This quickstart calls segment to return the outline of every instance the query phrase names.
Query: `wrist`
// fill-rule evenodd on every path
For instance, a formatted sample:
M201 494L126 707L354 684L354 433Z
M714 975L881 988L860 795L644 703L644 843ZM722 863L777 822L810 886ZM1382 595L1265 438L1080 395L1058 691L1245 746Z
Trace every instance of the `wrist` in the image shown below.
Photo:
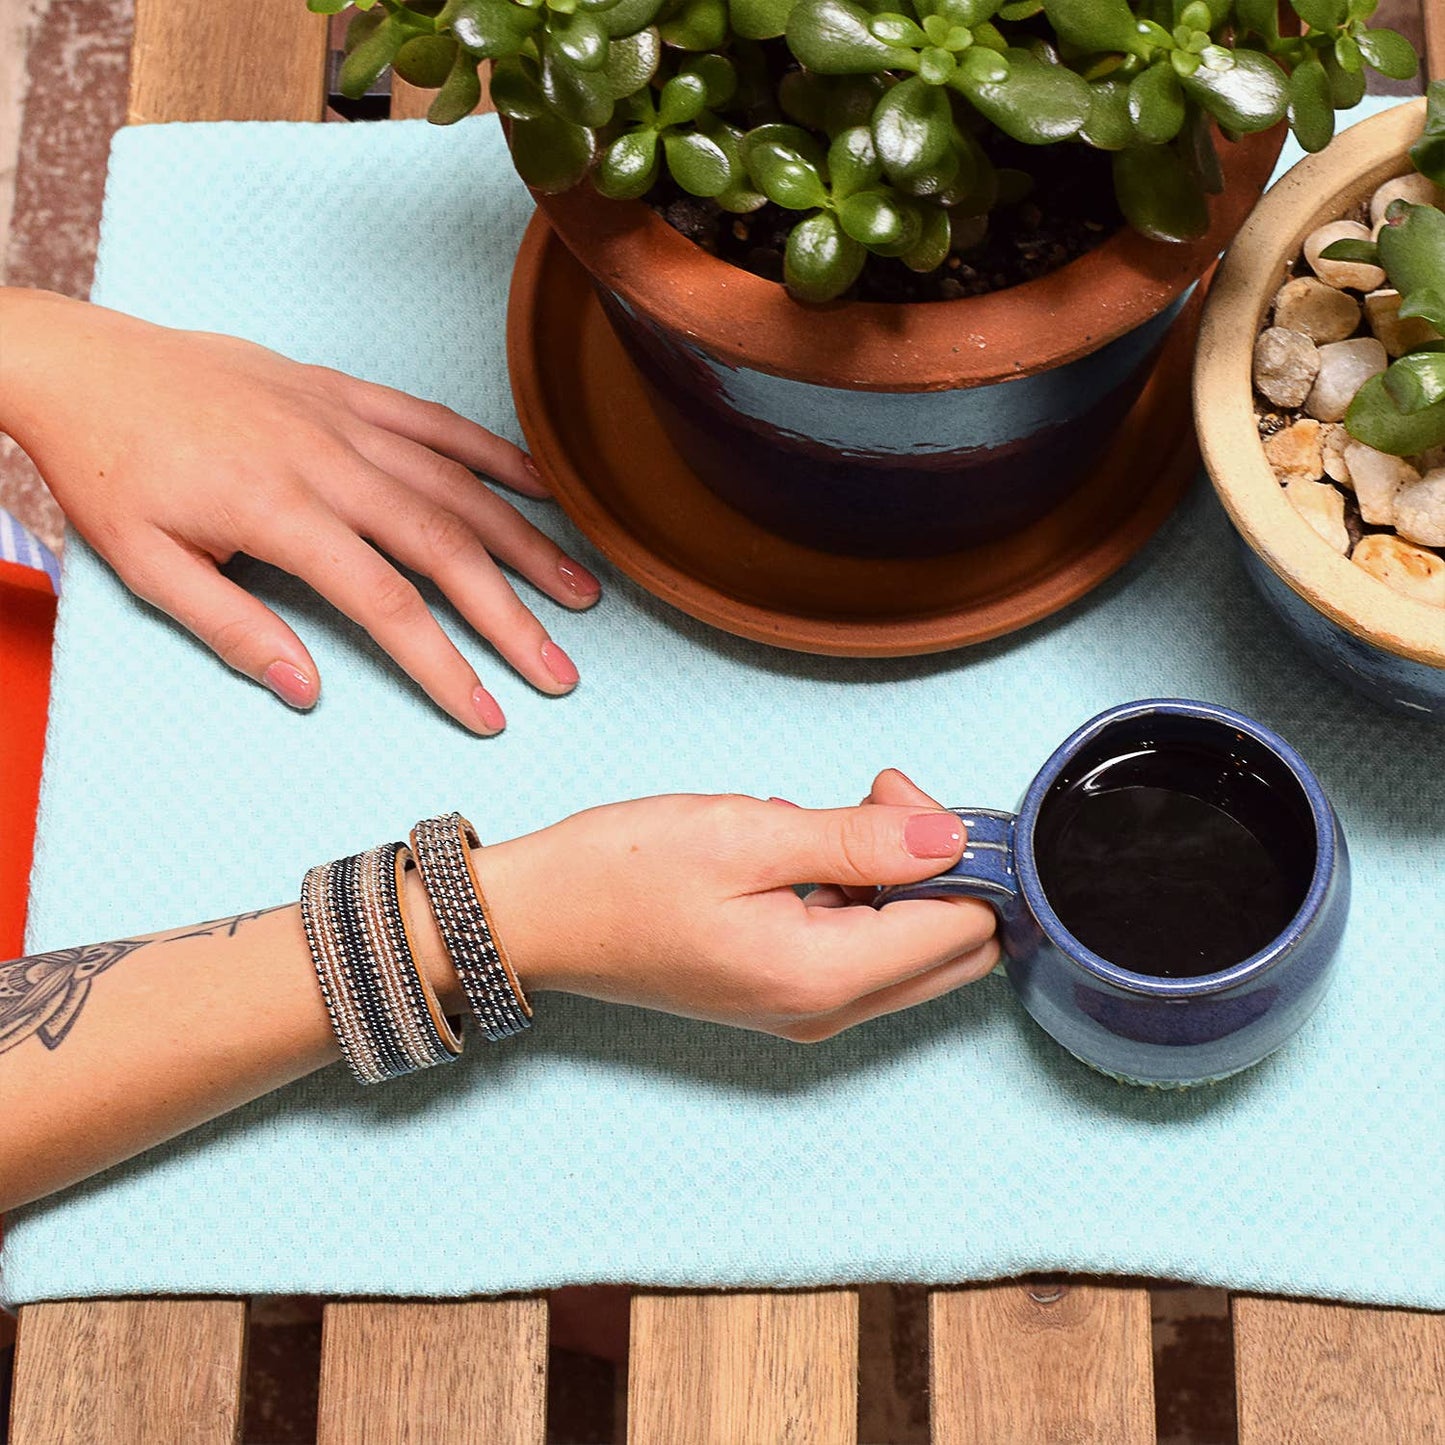
M472 864L485 895L496 935L524 991L529 994L555 990L562 986L555 953L555 929L548 924L555 906L555 888L549 885L544 831L473 850Z
M0 427L28 451L27 435L43 421L47 393L58 379L63 380L63 360L53 347L58 335L65 334L67 314L86 310L86 304L52 292L20 287L0 287ZM71 371L73 376L78 358L71 355Z

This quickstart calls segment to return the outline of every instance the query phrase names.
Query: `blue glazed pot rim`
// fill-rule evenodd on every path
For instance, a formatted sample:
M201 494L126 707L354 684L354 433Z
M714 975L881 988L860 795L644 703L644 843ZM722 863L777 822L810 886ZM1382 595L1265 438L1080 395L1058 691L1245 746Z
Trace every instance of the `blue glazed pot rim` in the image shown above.
M1118 989L1162 999L1181 999L1223 993L1255 979L1287 955L1310 922L1318 915L1337 865L1336 816L1316 776L1298 752L1274 731L1233 710L1219 705L1183 699L1145 699L1116 706L1087 721L1057 748L1029 786L1018 814L1014 863L1024 899L1043 932L1080 968ZM1160 715L1191 718L1211 722L1248 735L1275 754L1299 783L1310 808L1316 839L1315 865L1306 895L1291 922L1266 949L1220 972L1188 978L1163 978L1126 971L1092 951L1070 933L1048 901L1034 860L1033 835L1044 799L1074 754L1110 727L1139 717Z

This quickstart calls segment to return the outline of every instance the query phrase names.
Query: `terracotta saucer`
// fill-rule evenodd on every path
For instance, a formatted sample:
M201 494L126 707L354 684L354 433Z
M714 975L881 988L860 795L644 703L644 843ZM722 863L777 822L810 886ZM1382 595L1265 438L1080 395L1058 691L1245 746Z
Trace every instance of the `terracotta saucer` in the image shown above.
M730 633L796 651L833 656L908 656L950 650L1006 634L1056 612L1097 586L1136 553L1178 504L1199 465L1190 410L1189 380L1203 288L1198 288L1170 332L1153 374L1096 470L1067 502L1036 524L1001 542L930 559L860 559L810 550L769 533L723 503L686 468L653 411L643 381L612 332L586 275L538 213L526 229L510 289L507 346L515 404L531 455L569 517L607 559L646 590L691 616Z

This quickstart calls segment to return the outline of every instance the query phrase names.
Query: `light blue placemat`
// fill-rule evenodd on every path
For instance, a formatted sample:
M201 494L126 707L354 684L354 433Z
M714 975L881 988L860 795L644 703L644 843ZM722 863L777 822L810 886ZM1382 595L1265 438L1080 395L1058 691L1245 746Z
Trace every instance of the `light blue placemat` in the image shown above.
M401 832L416 816L459 805L494 836L526 830L587 804L660 790L737 790L821 805L854 799L877 767L896 763L952 802L1009 806L1058 739L1095 710L1137 695L1193 695L1234 705L1284 732L1315 765L1339 807L1357 859L1357 900L1338 985L1306 1032L1262 1068L1214 1090L1170 1096L1113 1086L1062 1055L1016 1008L1001 977L813 1048L588 1002L546 997L531 1035L501 1047L474 1046L458 1067L365 1094L336 1068L10 1221L3 1261L9 1298L168 1291L460 1294L599 1280L738 1285L877 1279L947 1281L1057 1268L1115 1271L1404 1304L1445 1306L1445 967L1445 733L1358 701L1297 657L1246 585L1218 510L1201 489L1128 572L1067 613L1020 636L948 657L885 664L810 660L742 644L693 625L608 573L604 604L585 617L540 605L586 680L565 702L535 696L448 619L511 719L499 741L476 741L445 721L353 631L275 573L244 573L308 638L327 681L315 716L291 714L131 599L83 547L68 558L31 938L36 949L215 916L295 896L306 866ZM167 323L231 331L442 400L515 437L501 347L508 266L529 209L489 119L439 132L422 124L149 126L118 137L109 185L97 298Z

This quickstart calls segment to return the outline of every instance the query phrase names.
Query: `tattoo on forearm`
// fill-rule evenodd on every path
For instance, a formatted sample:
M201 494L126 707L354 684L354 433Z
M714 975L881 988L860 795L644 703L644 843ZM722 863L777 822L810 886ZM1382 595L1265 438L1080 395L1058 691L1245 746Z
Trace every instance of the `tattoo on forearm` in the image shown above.
M56 1049L70 1032L86 1002L95 978L134 952L147 946L223 934L233 938L242 924L289 905L282 905L212 921L186 933L85 945L0 963L0 1055L34 1035L50 1050Z

